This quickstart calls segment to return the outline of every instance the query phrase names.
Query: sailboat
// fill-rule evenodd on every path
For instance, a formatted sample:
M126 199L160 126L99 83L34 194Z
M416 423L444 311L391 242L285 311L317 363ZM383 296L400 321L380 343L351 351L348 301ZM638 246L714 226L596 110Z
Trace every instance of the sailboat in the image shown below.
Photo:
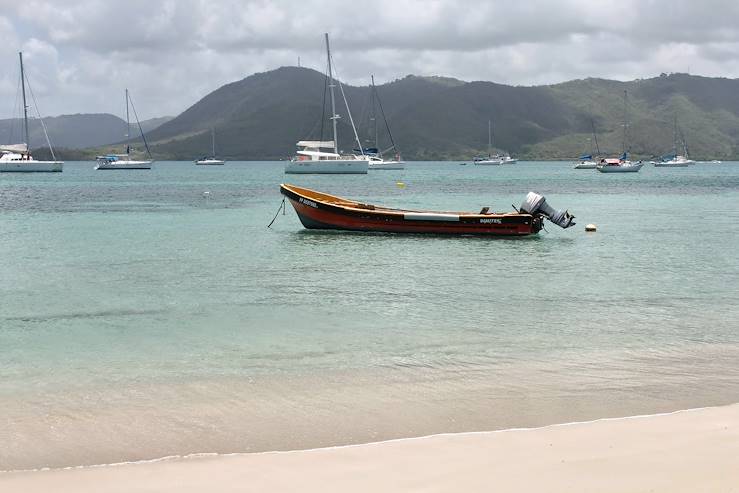
M370 137L368 141L372 142L375 146L363 149L363 154L369 158L369 170L401 170L405 168L405 163L400 160L400 156L390 130L374 81L374 74L371 77L371 88L370 119L369 123ZM384 150L380 150L376 113L376 102L379 106L391 144L389 148ZM395 150L395 158L390 160L385 160L383 154L391 150Z
M627 147L628 137L627 129L628 125L627 108L627 91L624 89L624 112L623 135L623 152L619 158L602 159L596 167L599 172L608 173L638 172L644 164L640 161L635 163L629 160Z
M199 160L196 160L195 163L197 165L225 165L225 160L220 160L216 158L215 147L215 137L214 128L211 129L212 141L212 152L211 157L205 157Z
M591 142L591 148L589 154L584 154L580 156L579 161L574 167L574 169L595 169L598 163L596 161L594 157L592 145L592 140ZM595 156L600 156L600 151L597 139L597 135L595 130L594 121L591 119L592 136L596 147L596 152Z
M335 86L334 82L328 33L325 33L325 39L328 64L327 73L328 87L330 91L331 109L331 118L333 133L333 141L312 141L306 140L297 142L298 150L295 157L285 166L285 174L367 174L368 170L369 158L365 155L358 137L356 129L341 83L338 83L356 141L359 147L360 155L341 155L338 150L337 121L340 117L336 112L335 96L334 91ZM328 151L321 149L333 149Z
M488 122L488 157L475 157L473 161L475 165L503 165L503 160L498 156L492 156L492 123L490 119Z
M25 142L17 144L0 144L0 172L61 172L63 169L63 161L57 161L46 132L46 128L41 119L41 123L52 157L52 161L39 161L33 158L30 152L30 137L28 123L28 106L26 100L26 94L25 87L26 81L23 63L23 54L19 51L20 72L22 92Z
M153 162L149 148L134 107L131 100L131 103L139 130L146 149L149 160L132 160L130 155L131 153L130 142L130 125L129 106L130 98L128 89L125 90L126 108L126 122L127 126L126 141L126 150L125 154L110 154L97 156L97 161L96 170L122 170L145 169L150 169Z
M687 167L691 164L696 162L691 160L687 157L687 147L683 141L684 154L678 154L678 131L677 116L674 120L673 141L673 154L662 156L661 160L653 162L655 167Z

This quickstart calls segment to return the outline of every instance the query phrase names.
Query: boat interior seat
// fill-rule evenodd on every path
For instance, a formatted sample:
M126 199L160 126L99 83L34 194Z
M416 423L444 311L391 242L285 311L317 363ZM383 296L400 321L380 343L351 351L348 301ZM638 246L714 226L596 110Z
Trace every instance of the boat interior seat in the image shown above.
M486 206L482 208L479 214L489 214L490 209L491 208Z

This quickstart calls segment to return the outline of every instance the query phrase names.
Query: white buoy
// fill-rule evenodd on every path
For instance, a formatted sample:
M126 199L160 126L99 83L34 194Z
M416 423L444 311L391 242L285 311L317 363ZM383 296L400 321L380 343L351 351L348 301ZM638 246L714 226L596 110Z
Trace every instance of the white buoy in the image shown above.
M208 191L204 191L203 194L204 197L208 197L210 194L210 192Z
M596 225L592 224L587 224L585 227L585 231L588 232L596 232L597 228L596 229Z

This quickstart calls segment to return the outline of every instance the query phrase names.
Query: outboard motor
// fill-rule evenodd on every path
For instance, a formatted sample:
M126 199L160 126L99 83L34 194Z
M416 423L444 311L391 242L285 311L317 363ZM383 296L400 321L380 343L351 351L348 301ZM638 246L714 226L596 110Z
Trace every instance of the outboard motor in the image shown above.
M575 216L571 215L567 210L556 210L547 204L543 196L533 192L529 192L525 200L520 207L521 211L528 213L533 215L537 213L543 215L552 222L563 228L567 228L576 224L573 220Z

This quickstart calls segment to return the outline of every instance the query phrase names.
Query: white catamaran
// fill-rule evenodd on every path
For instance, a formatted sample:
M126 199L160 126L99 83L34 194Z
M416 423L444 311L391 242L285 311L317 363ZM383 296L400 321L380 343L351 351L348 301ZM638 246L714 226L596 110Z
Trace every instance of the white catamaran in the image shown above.
M369 158L364 155L341 83L337 81L343 98L356 141L360 150L360 155L341 155L338 150L337 129L337 121L340 117L336 112L334 89L334 83L328 33L325 36L328 64L327 76L330 93L333 136L333 141L298 141L297 146L302 149L297 151L297 155L285 166L285 173L290 174L367 174ZM332 152L321 149L332 149Z
M200 159L195 161L195 165L224 165L225 161L216 158L215 147L215 133L214 128L211 129L212 143L212 152L210 157L204 157Z
M128 88L125 90L126 106L126 122L127 126L126 135L126 150L125 154L110 154L97 156L97 161L96 170L146 170L150 169L153 162L149 148L144 133L137 116L135 107L130 99ZM129 102L130 102L133 109L137 124L149 158L148 160L137 160L131 159Z
M34 159L30 153L30 137L28 123L28 106L26 100L26 94L25 90L26 80L23 63L22 51L19 55L23 110L23 118L24 124L23 129L25 142L17 144L0 144L0 172L61 172L63 169L63 161L56 160L45 126L39 115L39 119L47 141L52 158L52 161L41 161Z

